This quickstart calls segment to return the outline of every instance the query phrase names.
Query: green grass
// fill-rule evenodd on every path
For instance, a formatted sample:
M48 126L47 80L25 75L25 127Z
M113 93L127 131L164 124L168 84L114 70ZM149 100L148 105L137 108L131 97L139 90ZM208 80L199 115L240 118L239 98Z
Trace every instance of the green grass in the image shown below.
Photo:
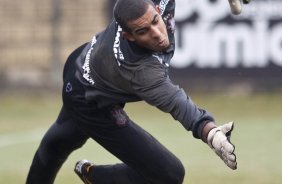
M262 94L242 96L226 95L221 95L191 94L193 101L201 107L210 111L216 117L218 125L230 121L235 121L235 128L233 134L232 140L236 146L236 151L238 162L238 169L235 171L230 170L209 148L209 147L200 141L193 138L190 132L185 131L179 123L172 119L170 115L163 113L156 109L144 103L135 103L126 105L126 110L131 118L140 125L146 129L180 158L186 169L185 184L219 184L223 183L234 184L280 184L282 180L282 147L280 142L282 139L281 107L282 99L282 94ZM56 118L61 106L61 100L59 96L15 96L1 95L0 100L1 104L0 109L0 183L24 183L34 153L39 144L40 140L44 133ZM81 183L73 172L74 163L79 159L86 158L93 161L98 164L107 164L119 162L116 158L111 155L94 142L89 140L84 147L74 152L63 166L59 173L55 183L60 184L70 184Z

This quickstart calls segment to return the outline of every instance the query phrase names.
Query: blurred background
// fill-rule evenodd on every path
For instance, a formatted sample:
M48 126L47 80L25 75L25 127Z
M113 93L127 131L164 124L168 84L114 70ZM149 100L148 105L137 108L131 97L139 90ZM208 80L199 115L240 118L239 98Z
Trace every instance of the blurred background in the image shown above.
M238 171L230 171L208 147L200 141L196 140L168 115L144 103L127 104L126 109L131 118L145 128L162 142L181 159L187 171L185 183L247 183L280 184L282 180L282 171L281 160L282 150L280 142L282 138L281 132L282 102L282 0L256 0L247 6L243 6L243 12L238 16L231 15L227 0L203 0L199 1L185 0L176 0L176 13L175 17L176 29L176 50L170 69L171 77L175 84L181 85L199 106L208 110L216 117L218 125L231 120L236 122L233 138L237 153L238 161ZM83 0L79 1L67 0L52 0L48 1L38 0L12 1L0 0L0 129L0 183L24 183L34 153L47 129L55 120L62 104L61 99L62 72L64 63L70 52L80 45L91 40L92 36L103 29L111 19L114 0ZM90 139L85 146L72 154L61 170L55 183L81 183L72 171L76 160L86 158L100 164L120 162Z

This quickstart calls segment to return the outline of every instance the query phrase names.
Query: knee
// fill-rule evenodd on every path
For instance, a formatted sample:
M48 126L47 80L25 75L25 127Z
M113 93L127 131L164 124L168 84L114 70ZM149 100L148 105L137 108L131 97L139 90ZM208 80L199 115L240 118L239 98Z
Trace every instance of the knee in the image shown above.
M53 156L54 157L64 159L73 151L81 147L86 141L87 140L74 141L72 142L68 140L63 140L50 138L48 137L44 137L43 140L42 140L39 148L40 152L46 154L44 155L49 155L49 157Z
M173 171L170 171L170 173L168 173L168 179L166 180L171 181L167 183L172 184L182 184L184 179L185 174L185 170L184 167L180 161L176 166L175 166Z
M177 161L170 165L168 169L163 173L162 184L182 184L184 179L185 173L185 169L181 162L179 161Z

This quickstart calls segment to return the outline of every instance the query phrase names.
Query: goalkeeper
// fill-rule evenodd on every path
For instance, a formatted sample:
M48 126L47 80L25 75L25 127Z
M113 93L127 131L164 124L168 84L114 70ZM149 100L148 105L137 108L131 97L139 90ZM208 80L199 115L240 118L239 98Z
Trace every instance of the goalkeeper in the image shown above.
M102 32L94 36L90 42L84 44L70 54L65 65L63 76L63 106L56 122L52 125L43 138L39 147L35 154L27 179L27 184L49 184L54 182L57 173L71 152L79 148L90 138L94 140L122 161L122 163L110 165L94 165L86 160L78 161L75 167L75 172L85 183L104 184L120 183L125 184L179 184L183 182L185 172L182 164L179 159L161 144L151 135L131 120L123 109L126 103L143 100L164 112L171 114L173 118L179 121L187 131L191 131L194 137L208 144L225 163L230 169L236 169L237 165L233 146L229 140L233 126L233 122L217 127L212 116L206 111L196 106L187 94L170 80L168 72L170 61L173 56L175 47L174 34L174 16L175 0L118 0L114 8L114 19ZM95 158L95 151L92 157Z

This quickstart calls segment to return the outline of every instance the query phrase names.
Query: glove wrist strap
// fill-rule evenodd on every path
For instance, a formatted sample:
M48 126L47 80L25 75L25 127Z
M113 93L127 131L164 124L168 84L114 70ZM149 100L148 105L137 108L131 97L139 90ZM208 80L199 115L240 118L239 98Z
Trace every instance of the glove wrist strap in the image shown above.
M204 127L202 130L201 137L201 138L203 142L207 143L207 140L209 132L213 129L217 127L214 122L208 122Z

